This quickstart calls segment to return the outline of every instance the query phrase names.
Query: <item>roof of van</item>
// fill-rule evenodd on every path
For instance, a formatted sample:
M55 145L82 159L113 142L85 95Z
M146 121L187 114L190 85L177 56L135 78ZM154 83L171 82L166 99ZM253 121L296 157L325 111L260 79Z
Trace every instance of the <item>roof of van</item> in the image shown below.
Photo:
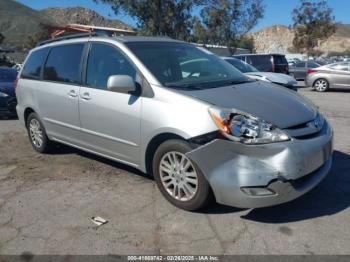
M95 34L85 33L69 35L52 39L46 40L48 41L43 41L38 43L37 46L44 46L48 44L60 44L58 43L63 42L65 43L70 40L77 40L82 39L80 40L87 41L88 39L95 38L100 38L113 39L117 41L125 43L132 42L173 42L184 43L183 41L172 39L168 37L164 37L158 36L160 37L138 36L111 36L100 32Z

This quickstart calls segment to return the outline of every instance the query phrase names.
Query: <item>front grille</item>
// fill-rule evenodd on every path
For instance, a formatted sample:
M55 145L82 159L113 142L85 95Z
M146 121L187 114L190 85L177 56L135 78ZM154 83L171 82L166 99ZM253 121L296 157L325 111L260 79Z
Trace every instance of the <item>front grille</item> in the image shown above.
M320 116L317 116L314 120L307 122L306 122L284 129L291 137L299 139L310 139L318 136L322 129L324 129L326 125L327 127L327 122L320 118Z

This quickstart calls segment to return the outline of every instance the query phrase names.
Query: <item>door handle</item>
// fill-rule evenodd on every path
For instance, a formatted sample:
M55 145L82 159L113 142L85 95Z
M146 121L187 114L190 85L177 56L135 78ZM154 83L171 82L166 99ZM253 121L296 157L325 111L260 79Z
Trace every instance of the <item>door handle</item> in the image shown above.
M82 94L81 97L82 99L86 100L90 100L91 98L89 93L87 92L86 92Z
M76 94L75 90L71 90L68 94L69 97L73 97L71 98L77 97L77 92Z

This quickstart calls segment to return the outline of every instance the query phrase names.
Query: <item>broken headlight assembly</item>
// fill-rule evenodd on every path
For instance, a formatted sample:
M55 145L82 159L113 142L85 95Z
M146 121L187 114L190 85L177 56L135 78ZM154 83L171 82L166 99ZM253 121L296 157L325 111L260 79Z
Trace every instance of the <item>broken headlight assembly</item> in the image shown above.
M245 144L263 144L276 142L280 142L290 140L289 136L281 130L273 125L259 118L247 113L236 110L223 109L212 107L208 109L213 120L224 136L231 140L244 143Z

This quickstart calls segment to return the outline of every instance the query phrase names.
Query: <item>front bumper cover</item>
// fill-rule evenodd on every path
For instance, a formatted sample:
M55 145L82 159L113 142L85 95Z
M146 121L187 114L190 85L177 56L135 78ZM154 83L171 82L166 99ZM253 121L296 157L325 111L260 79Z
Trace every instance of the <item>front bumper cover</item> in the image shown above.
M323 128L316 134L310 138L304 139L293 139L287 142L266 144L262 145L247 145L226 140L216 139L186 154L201 170L211 186L218 203L245 208L255 208L275 205L292 200L306 193L318 184L327 174L331 168L332 160L332 148L333 132L326 120ZM245 187L259 187L271 189L276 194L265 196L251 196L241 190Z

